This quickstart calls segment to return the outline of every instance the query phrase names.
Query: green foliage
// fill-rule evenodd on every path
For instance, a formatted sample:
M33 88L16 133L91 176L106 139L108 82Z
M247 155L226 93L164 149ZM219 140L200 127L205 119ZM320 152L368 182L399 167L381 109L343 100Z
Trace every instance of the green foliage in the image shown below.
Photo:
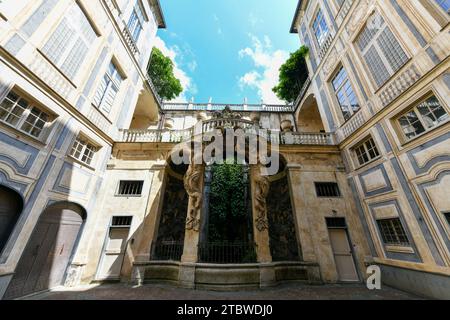
M173 63L169 57L164 56L162 52L158 48L153 48L150 61L147 72L153 83L155 87L157 92L162 99L167 100L171 100L179 96L183 89L180 80L175 77L173 69Z
M211 194L210 194L212 206L210 206L210 212L222 219L226 219L229 214L233 217L244 216L246 215L245 206L245 184L242 166L234 163L225 163L218 165L214 165L212 170L213 176L211 184Z
M282 65L280 69L279 84L271 90L281 99L286 101L290 103L294 102L301 90L308 77L308 71L306 62L305 58L308 54L309 50L307 46L302 46L300 49L293 53L291 53L290 58Z
M244 177L243 167L233 162L226 162L223 164L215 164L212 169L212 177L210 195L210 205L209 210L210 218L209 241L236 240L245 240L247 211L246 200L246 184Z

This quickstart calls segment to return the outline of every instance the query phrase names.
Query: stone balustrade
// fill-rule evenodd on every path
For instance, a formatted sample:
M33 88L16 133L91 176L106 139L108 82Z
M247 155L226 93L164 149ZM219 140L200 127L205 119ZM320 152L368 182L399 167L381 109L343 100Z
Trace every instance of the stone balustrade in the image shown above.
M268 112L287 113L291 113L295 110L293 105L286 105L264 104L229 104L207 103L178 103L164 102L162 105L162 109L165 111L221 111L228 107L233 111L248 112Z
M245 133L259 135L269 142L284 145L321 145L328 146L337 145L333 133L312 133L290 132L285 132L266 130L261 128L255 123L250 121L239 119L211 119L203 122L201 128L203 134L209 133L216 129L223 128L242 129ZM153 129L145 130L121 130L121 136L118 142L133 143L178 143L190 140L197 134L201 133L194 131L195 127L189 129L183 130Z

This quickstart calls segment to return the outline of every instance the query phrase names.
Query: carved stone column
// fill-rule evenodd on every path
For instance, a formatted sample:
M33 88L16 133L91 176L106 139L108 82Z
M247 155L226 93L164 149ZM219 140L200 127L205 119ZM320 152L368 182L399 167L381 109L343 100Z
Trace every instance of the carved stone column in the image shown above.
M186 223L185 237L183 254L181 260L183 262L188 262L193 263L197 262L199 235L201 224L200 220L203 195L204 175L204 165L191 164L186 173L184 179L184 185L189 198L188 209Z
M269 232L269 225L267 215L267 208L266 199L268 195L270 186L269 177L261 175L261 165L252 165L250 169L250 177L252 197L252 207L253 221L254 239L257 246L256 250L258 263L270 263L272 260L270 249Z
M200 237L201 219L201 212L203 196L204 177L205 165L191 164L186 173L184 179L184 183L185 189L189 197L184 244L183 254L181 258L181 262L179 274L179 282L182 287L193 288L195 287L195 264L198 260L198 246Z

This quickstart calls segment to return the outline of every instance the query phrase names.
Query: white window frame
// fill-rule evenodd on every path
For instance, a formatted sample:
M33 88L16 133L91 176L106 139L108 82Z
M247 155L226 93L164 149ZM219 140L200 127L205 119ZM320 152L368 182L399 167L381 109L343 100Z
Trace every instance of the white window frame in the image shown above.
M128 31L130 32L131 36L135 43L136 44L138 43L141 35L144 30L145 21L146 21L145 11L141 4L139 0L137 0L133 7L132 8L127 24ZM140 28L139 32L137 36L135 36L135 33L138 27ZM133 17L135 17L134 22L135 22L132 26Z
M362 60L366 67L368 73L372 79L375 86L376 90L378 90L386 84L410 59L410 55L393 31L393 30L389 25L385 17L380 12L376 10L369 18L367 22L355 40L355 44L357 48L361 54ZM394 70L390 63L386 57L377 40L380 38L382 33L387 30L389 30L393 35L400 48L406 56L406 59L402 66L399 67L398 70ZM372 74L372 71L368 64L366 60L366 55L373 46L378 56L381 60L389 75L389 76L382 84L378 84L374 74ZM377 23L382 22L378 19L382 19L383 23L382 23L380 28L373 34L371 39L366 45L364 49L360 48L359 41L362 34L368 27L368 23L372 23L376 25Z
M417 102L413 104L413 106L406 109L399 114L395 118L395 122L398 129L401 134L404 141L407 142L414 140L435 129L450 121L450 113L442 102L437 95L431 92ZM441 107L447 114L447 118L444 120L439 122L432 127L428 127L422 115L418 109L419 106L427 101L434 97ZM423 132L412 137L408 137L405 132L403 127L400 123L400 118L411 112L414 112L420 122L422 126L425 130Z
M331 79L331 86L334 92L335 96L340 108L342 114L346 123L348 121L361 110L361 106L358 97L350 80L349 75L346 69L343 65L340 65L335 73ZM343 87L348 83L353 94L358 104L358 108L355 112L350 102L350 99ZM349 111L350 115L348 118L345 117L343 107L337 93L342 91L347 104L350 107ZM346 76L344 78L341 84L336 88L334 82L338 76L343 70Z
M374 137L370 136L364 139L352 148L352 152L354 153L354 157L356 160L357 165L358 163L358 167L361 167L366 165L380 158L381 154L379 149L376 143ZM362 163L361 164L360 158L364 159L362 155L366 155L368 159L369 160ZM370 152L372 150L377 154L373 158ZM369 141L373 146L374 147L370 148L369 149L368 145ZM362 149L364 149L364 152L359 155L359 151L357 151Z
M73 51L81 48L77 43L81 41L86 49L83 55L79 64L83 64L84 61L89 54L89 50L92 46L94 41L98 39L98 35L95 29L93 28L89 19L82 8L76 3L74 3L53 31L45 42L41 50L45 57L61 71L66 77L72 81L77 77L79 69L70 74L63 70L65 64ZM58 46L55 48L50 47L50 41L53 40L56 34L65 23L66 27L69 32L70 33L61 35L60 36L66 36L71 35L68 42L62 42L62 46ZM77 21L75 21L76 14L79 14L85 21L84 27L86 27L90 30L83 30L83 26ZM57 50L55 49L61 50L60 54L53 56L50 53Z
M435 5L443 12L449 15L450 15L450 7L447 12L446 12L441 4L441 1L443 0L433 0L432 3L433 1ZM445 0L445 1L450 2L449 0Z
M120 90L125 77L124 77L116 63L112 60L111 60L105 72L98 85L93 98L93 105L108 116L111 112L118 94ZM106 108L106 101L108 94L111 90L115 90L114 100L109 108L110 109ZM98 93L99 93L101 88L102 82L107 77L107 84L105 88L101 94L102 96L99 101L95 101ZM113 67L113 74L109 73L111 66ZM116 79L120 77L120 82Z
M314 19L312 19L311 29L313 32L315 40L318 46L318 48L322 48L323 44L325 43L327 38L330 34L330 28L324 13L323 14L322 8L319 7L314 16ZM326 26L326 33L324 29L323 31L320 23L317 24L318 28L321 32L324 32L321 37L319 39L314 26L316 22L319 17L319 13L321 15L322 19Z
M1 101L0 106L7 100L13 102L13 106L11 110L8 113L8 117L12 114L11 111L17 106L19 101L24 101L27 105L26 109L21 106L19 108L23 109L22 114L18 117L14 115L14 117L18 118L18 122L15 124L13 124L4 119L0 119L0 121L6 125L15 129L35 139L41 140L43 137L54 117L53 115L43 108L36 105L23 95L12 89L5 98ZM29 132L22 129L23 126L28 119L33 109L36 109L47 117L47 121L40 119L45 122L38 136L31 134L32 128ZM8 98L9 94L13 94L18 96L18 100L14 102ZM35 122L31 127L35 129Z
M69 156L79 162L87 166L92 167L95 165L96 156L100 148L100 147L87 138L83 134L79 134L74 140L71 147L69 151ZM88 147L92 147L92 156L89 162L85 160L83 162L83 157L86 156L86 152L88 149ZM78 146L81 146L81 150L78 150ZM79 156L77 158L76 153L79 152ZM89 156L86 157L89 159Z

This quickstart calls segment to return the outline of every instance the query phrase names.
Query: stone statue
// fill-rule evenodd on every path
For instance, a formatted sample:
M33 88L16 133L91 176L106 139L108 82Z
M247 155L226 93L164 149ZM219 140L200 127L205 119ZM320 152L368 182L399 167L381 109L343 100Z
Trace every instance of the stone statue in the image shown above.
M255 190L254 194L255 200L256 221L256 227L260 232L268 229L267 210L267 205L266 201L269 191L270 184L269 180L267 176L262 176L260 171L261 167L259 166L254 169L254 182Z
M186 191L189 196L190 200L190 205L186 225L186 229L189 230L199 231L200 227L200 212L202 201L202 190L201 186L203 175L203 165L191 164L188 169L185 175L184 180L184 186Z

